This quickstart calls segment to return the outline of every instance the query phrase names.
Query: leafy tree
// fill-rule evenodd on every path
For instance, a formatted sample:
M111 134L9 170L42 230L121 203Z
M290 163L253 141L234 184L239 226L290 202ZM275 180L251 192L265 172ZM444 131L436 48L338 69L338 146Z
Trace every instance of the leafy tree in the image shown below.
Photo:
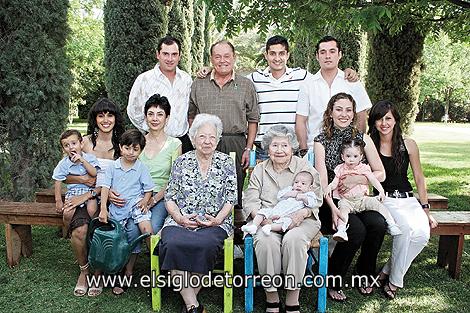
M168 32L168 9L161 0L146 0L142 1L122 0L107 0L104 7L105 56L105 82L109 97L119 105L124 114L127 105L129 92L136 77L142 72L151 68L155 65L155 50L159 39Z
M412 23L402 28L404 29L397 34L391 36L389 32L378 33L371 36L370 43L368 73L368 77L366 87L373 103L385 99L391 100L398 108L402 117L401 125L404 132L408 132L418 110L417 102L419 95L419 82L424 36L417 31Z
M200 0L196 0L194 3L194 32L192 38L191 57L192 55L192 73L196 73L204 64L203 62L204 58L205 38L205 30L206 8L205 3Z
M103 7L103 0L97 0L93 1L85 0L71 0L68 15L68 23L71 29L66 45L67 55L71 63L71 70L73 77L73 81L70 92L70 107L75 109L78 108L78 114L80 118L86 118L90 108L97 99L102 96L106 96L104 77L104 37L103 20L101 11Z
M434 1L420 0L413 1L351 0L326 0L320 1L284 0L276 1L275 7L272 0L239 0L236 5L232 5L232 0L206 0L215 17L218 28L226 27L228 35L247 29L257 27L260 32L267 33L269 28L274 26L287 32L302 29L307 31L314 25L322 25L329 28L348 31L355 30L360 26L363 30L371 33L370 40L370 51L388 51L386 46L379 46L389 42L389 46L399 47L406 34L416 34L419 39L415 42L406 41L412 51L416 54L398 61L392 53L381 55L382 62L368 65L368 80L375 81L383 75L379 66L383 64L387 67L404 65L408 69L408 73L403 72L403 77L395 77L395 85L403 84L403 80L417 84L408 88L401 88L394 86L392 90L409 93L405 95L397 93L389 94L391 100L399 102L400 109L405 116L405 129L409 124L416 112L417 88L419 72L414 72L420 65L420 52L423 48L424 38L427 33L443 29L447 31L454 39L465 36L465 40L469 41L470 25L470 5L469 1L451 0L438 0ZM378 90L368 90L375 95L379 95L382 91L379 84L373 86ZM404 60L417 62L413 65L399 63ZM417 74L416 79L406 79Z
M465 120L470 110L468 100L470 97L470 81L467 77L470 70L470 61L468 57L470 53L470 44L467 42L453 42L446 33L440 32L438 36L427 36L424 47L424 68L422 78L420 100L421 103L433 103L432 99L442 104L443 110L439 111L441 114L438 118L440 119L443 115L447 115L454 121ZM434 111L430 106L428 112Z
M49 1L31 0L11 0L2 2L0 13L0 161L0 192L2 197L10 197L16 200L26 200L31 198L36 188L50 185L52 171L61 154L57 141L66 124L71 77L65 52L66 37L68 32L67 21L68 0Z
M192 22L192 0L173 0L171 9L169 13L168 32L173 36L179 39L181 43L181 59L179 65L180 68L190 73L191 71L191 24L188 22L190 18Z
M213 16L206 6L204 33L204 45L203 64L207 66L210 62L210 47L212 43L211 40L211 34L213 27Z

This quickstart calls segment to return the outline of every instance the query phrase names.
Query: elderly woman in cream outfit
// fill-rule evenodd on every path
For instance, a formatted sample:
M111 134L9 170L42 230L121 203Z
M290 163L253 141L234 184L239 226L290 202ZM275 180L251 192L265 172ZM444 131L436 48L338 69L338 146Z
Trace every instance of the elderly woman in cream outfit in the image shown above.
M268 275L273 276L281 273L281 268L285 275L294 278L292 284L286 284L286 312L290 313L299 312L299 296L301 284L305 271L307 260L307 252L311 241L320 230L320 222L318 216L318 206L322 204L320 200L314 208L305 208L296 212L291 216L293 220L287 232L283 233L272 232L267 237L259 228L254 237L254 246L260 275ZM279 190L292 185L295 175L302 171L309 171L314 176L313 190L318 200L322 199L319 175L317 171L304 159L292 155L299 145L293 129L282 125L275 125L268 130L262 139L262 148L268 152L269 158L256 166L250 178L249 186L245 191L243 197L243 208L245 215L253 218L261 208L273 208L278 202L277 195ZM274 286L265 286L267 312L280 312L280 303L278 291ZM272 222L267 219L261 225Z

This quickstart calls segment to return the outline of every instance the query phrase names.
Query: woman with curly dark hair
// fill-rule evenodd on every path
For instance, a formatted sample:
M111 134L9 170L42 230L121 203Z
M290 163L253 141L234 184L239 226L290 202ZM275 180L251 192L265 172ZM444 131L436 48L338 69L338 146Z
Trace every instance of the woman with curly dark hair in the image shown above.
M104 178L105 169L112 164L115 158L119 157L119 139L124 131L124 120L117 106L110 100L106 98L100 98L92 107L89 112L87 136L83 137L83 151L87 153L95 155L99 162L100 169L96 178L88 175L80 176L68 176L65 182L68 184L79 183L85 184L93 187L100 184L94 184ZM87 286L86 276L89 274L89 266L87 258L87 251L86 236L88 228L88 223L92 216L89 215L85 207L81 206L85 202L90 199L96 198L101 192L101 188L95 188L94 190L68 199L64 202L64 207L63 214L64 222L68 227L71 238L72 249L79 265L80 269L80 274L74 290L74 296L82 296L86 294L90 296L98 296L102 291L102 287L98 286ZM118 205L123 205L126 201L118 197L120 195L110 190L110 201Z

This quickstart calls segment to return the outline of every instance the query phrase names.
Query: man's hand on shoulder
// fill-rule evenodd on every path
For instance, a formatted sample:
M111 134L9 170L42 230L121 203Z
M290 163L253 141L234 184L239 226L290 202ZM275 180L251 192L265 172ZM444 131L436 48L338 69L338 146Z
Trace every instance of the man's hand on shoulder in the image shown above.
M359 76L357 72L354 69L350 68L346 68L344 71L345 80L347 80L349 82L355 82L359 81Z

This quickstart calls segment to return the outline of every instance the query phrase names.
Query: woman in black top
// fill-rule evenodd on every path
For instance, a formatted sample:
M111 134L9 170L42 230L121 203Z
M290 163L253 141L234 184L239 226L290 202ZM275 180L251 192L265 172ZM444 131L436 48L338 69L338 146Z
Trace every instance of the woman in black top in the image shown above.
M315 167L320 174L321 183L323 190L334 178L334 170L337 165L342 163L340 149L342 142L348 139L360 139L365 142L364 153L372 171L379 181L383 181L385 172L376 149L369 136L358 131L354 126L356 118L355 109L355 100L347 93L338 93L331 98L324 113L322 131L315 139L314 147L315 151ZM349 226L347 233L349 240L345 242L338 242L330 258L329 265L329 274L342 276L343 281L341 285L338 281L330 282L328 296L334 301L343 301L347 298L340 288L345 284L344 277L357 251L361 247L361 252L357 260L355 272L360 275L376 276L376 261L386 230L385 220L380 213L373 211L366 211L354 214L349 214ZM337 223L338 218L325 201L319 210L319 214L323 233L333 233L333 228ZM359 184L368 185L367 177L360 175L348 175L340 180L339 191L344 192ZM372 293L372 288L364 281L362 286L357 286L362 294L368 294ZM373 282L369 278L369 283Z
M400 123L400 116L397 110L390 101L380 101L371 108L368 121L370 135L378 150L386 171L386 180L382 183L386 196L384 203L402 231L401 235L393 237L393 245L391 257L381 271L379 279L382 283L385 296L390 299L394 299L398 288L403 288L403 279L413 260L427 244L430 234L430 228L436 227L437 223L430 213L424 176L421 167L418 148L415 141L409 138L403 138ZM412 188L407 176L407 171L410 164L422 206L413 195Z

